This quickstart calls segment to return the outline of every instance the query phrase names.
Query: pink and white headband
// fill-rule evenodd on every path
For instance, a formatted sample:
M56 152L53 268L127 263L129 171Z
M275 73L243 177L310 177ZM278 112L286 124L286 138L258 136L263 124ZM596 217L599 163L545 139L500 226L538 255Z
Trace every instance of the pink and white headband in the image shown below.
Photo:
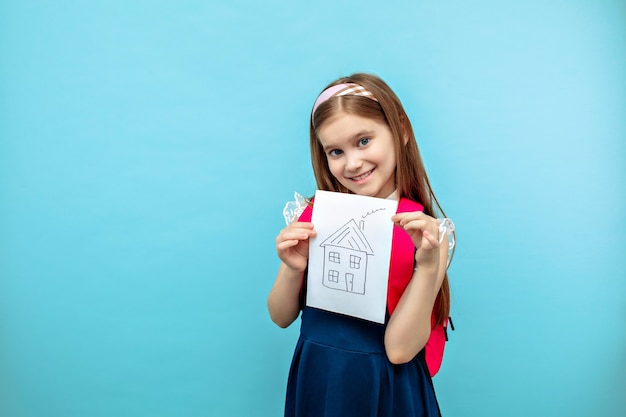
M324 102L333 97L344 96L348 95L355 96L361 96L366 97L375 101L378 101L376 97L368 90L359 84L353 83L343 83L341 84L335 85L328 88L321 93L315 102L311 114L313 115L318 107Z

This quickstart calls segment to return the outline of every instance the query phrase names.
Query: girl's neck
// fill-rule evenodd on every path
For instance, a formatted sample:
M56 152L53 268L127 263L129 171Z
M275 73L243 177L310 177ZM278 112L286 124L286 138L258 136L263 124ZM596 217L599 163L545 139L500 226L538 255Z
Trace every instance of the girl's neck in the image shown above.
M398 196L398 192L397 187L386 199L397 201L399 200Z

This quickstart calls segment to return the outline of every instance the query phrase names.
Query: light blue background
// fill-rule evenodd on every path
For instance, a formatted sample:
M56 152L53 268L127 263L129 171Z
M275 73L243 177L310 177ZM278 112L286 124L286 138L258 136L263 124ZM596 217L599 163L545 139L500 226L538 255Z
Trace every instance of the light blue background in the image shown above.
M626 416L626 275L625 271L626 5L622 0L523 1L249 1L5 1L0 2L0 415L4 417L278 416L282 411L287 372L299 328L281 330L270 322L264 304L278 265L273 240L283 224L281 209L293 192L314 193L307 143L308 112L319 90L335 77L357 71L377 72L397 91L410 115L437 195L458 229L458 250L450 271L455 324L442 369L435 382L444 416Z

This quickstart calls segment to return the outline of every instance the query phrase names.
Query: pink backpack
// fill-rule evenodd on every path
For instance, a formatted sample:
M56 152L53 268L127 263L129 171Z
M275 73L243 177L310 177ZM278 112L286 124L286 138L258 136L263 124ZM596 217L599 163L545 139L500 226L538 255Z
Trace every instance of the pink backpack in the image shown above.
M431 376L434 376L440 369L443 357L445 345L448 339L447 330L448 324L453 331L454 329L453 323L451 317L445 320L444 324L434 325L435 321L434 313L431 317L431 334L425 346L425 359Z
M414 254L415 248L411 239L402 229L395 227L393 234L393 248L390 267L390 276L388 294L388 307L390 316L394 310L399 300L412 276ZM449 322L453 330L454 328L451 320L446 319L443 324L435 325L436 321L433 308L433 313L431 316L431 332L424 349L425 353L425 360L432 377L440 370L443 357L445 345L447 338L447 327ZM399 202L397 213L416 211L422 211L424 206L411 200L401 198ZM409 264L407 260L411 260Z

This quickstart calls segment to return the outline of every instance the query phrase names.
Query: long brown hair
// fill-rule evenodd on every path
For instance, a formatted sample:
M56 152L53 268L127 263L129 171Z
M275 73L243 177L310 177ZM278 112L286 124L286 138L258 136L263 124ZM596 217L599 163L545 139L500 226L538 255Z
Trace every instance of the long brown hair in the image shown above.
M350 193L331 173L326 156L317 135L318 129L331 117L340 111L376 120L386 124L392 133L396 157L396 186L400 196L418 202L424 206L424 213L434 217L446 216L434 194L419 152L411 124L399 99L387 84L376 76L369 74L357 73L350 76L338 79L327 86L324 90L334 85L345 83L356 83L373 93L377 101L362 96L348 95L333 97L320 104L311 116L310 127L310 144L312 164L318 190ZM446 273L441 288L437 296L434 309L436 324L441 324L448 318L450 309L450 291L447 272Z

